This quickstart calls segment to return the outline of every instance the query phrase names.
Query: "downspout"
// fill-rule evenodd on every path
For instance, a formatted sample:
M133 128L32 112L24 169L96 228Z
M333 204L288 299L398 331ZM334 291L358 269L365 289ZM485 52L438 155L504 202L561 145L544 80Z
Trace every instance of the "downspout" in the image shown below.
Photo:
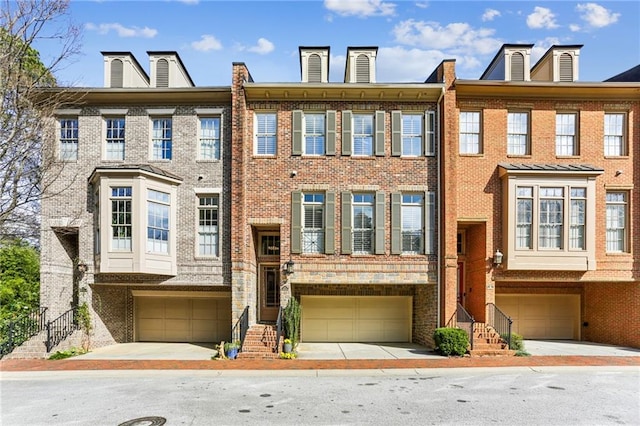
M442 235L443 233L440 225L442 189L441 191L441 180L442 144L438 143L437 180L437 185L436 208L437 213L436 218L436 228L438 231L437 258L436 266L437 282L437 328L441 328L441 283L442 241ZM442 90L437 102L436 109L436 121L438 124L438 141L440 143L442 139L442 127L440 118L441 114L441 108L440 104L445 94L445 78L443 75L443 85Z

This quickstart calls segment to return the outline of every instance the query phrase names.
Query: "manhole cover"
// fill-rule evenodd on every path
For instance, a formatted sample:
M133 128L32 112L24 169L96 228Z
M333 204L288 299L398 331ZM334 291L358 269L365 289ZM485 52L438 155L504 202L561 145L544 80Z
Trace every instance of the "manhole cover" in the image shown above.
M143 417L130 420L119 424L118 426L160 426L166 424L166 419L162 417L154 416L147 417Z

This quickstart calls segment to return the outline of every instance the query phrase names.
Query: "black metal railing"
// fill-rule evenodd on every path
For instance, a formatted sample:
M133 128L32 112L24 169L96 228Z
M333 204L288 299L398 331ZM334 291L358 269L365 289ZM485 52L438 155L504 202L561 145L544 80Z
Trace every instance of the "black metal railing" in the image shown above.
M3 323L0 329L0 358L12 352L15 348L23 343L43 330L46 323L46 317L47 307L33 309L29 313Z
M77 308L71 308L52 321L47 322L46 326L47 332L47 339L46 344L47 352L49 352L56 346L79 328L76 318L76 312Z
M468 336L471 349L473 349L473 340L474 328L475 320L473 316L469 314L463 306L459 302L455 313L452 317L446 327L454 327L462 329L466 332Z
M487 303L487 319L486 323L495 329L498 334L505 340L507 344L509 349L511 349L511 339L512 319L502 312L496 305L492 303Z
M279 345L281 336L283 336L283 309L284 308L280 307L278 313L276 321L276 338L275 347L273 350L274 354L279 352Z
M249 306L246 306L243 311L243 312L234 326L232 330L232 342L240 342L240 348L241 348L246 336L249 326Z

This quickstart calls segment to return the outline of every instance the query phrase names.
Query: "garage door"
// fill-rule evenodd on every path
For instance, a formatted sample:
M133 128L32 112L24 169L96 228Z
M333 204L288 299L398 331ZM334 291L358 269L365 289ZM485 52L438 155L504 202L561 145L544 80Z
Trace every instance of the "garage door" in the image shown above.
M496 304L502 311L513 319L513 330L527 339L580 339L580 295L496 295Z
M229 298L199 298L177 297L136 297L136 340L154 342L218 342L222 340L227 340L230 334L231 320L230 303Z
M302 296L301 301L302 318L301 323L301 340L307 342L410 342L411 337L412 298L408 296Z

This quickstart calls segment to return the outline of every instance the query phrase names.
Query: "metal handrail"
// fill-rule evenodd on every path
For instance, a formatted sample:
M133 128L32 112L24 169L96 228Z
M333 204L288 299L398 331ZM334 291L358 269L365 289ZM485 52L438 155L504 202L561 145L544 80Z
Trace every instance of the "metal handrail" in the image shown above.
M275 347L273 350L274 354L279 352L279 345L281 336L283 336L283 324L282 326L283 320L282 318L283 314L283 309L284 308L280 307L278 313L276 323L276 338Z
M511 349L511 332L513 320L508 316L501 311L496 305L492 303L487 303L487 324L494 328L498 333L502 339L506 340L509 349Z
M0 358L12 352L17 347L33 336L37 335L43 329L46 322L46 317L47 307L40 307L32 310L28 313L15 319L9 321L2 326L2 340L0 343Z
M455 314L452 316L447 325L449 327L459 328L464 330L468 334L470 346L473 350L473 335L475 320L473 316L469 314L463 306L459 303L457 303L457 308Z
M47 332L47 336L46 347L48 353L56 346L79 328L76 319L76 310L78 309L74 307L65 312L52 321L47 322L46 326Z
M239 350L241 349L245 339L249 326L249 306L246 306L243 311L243 312L234 326L232 330L232 342L240 342L240 346Z

